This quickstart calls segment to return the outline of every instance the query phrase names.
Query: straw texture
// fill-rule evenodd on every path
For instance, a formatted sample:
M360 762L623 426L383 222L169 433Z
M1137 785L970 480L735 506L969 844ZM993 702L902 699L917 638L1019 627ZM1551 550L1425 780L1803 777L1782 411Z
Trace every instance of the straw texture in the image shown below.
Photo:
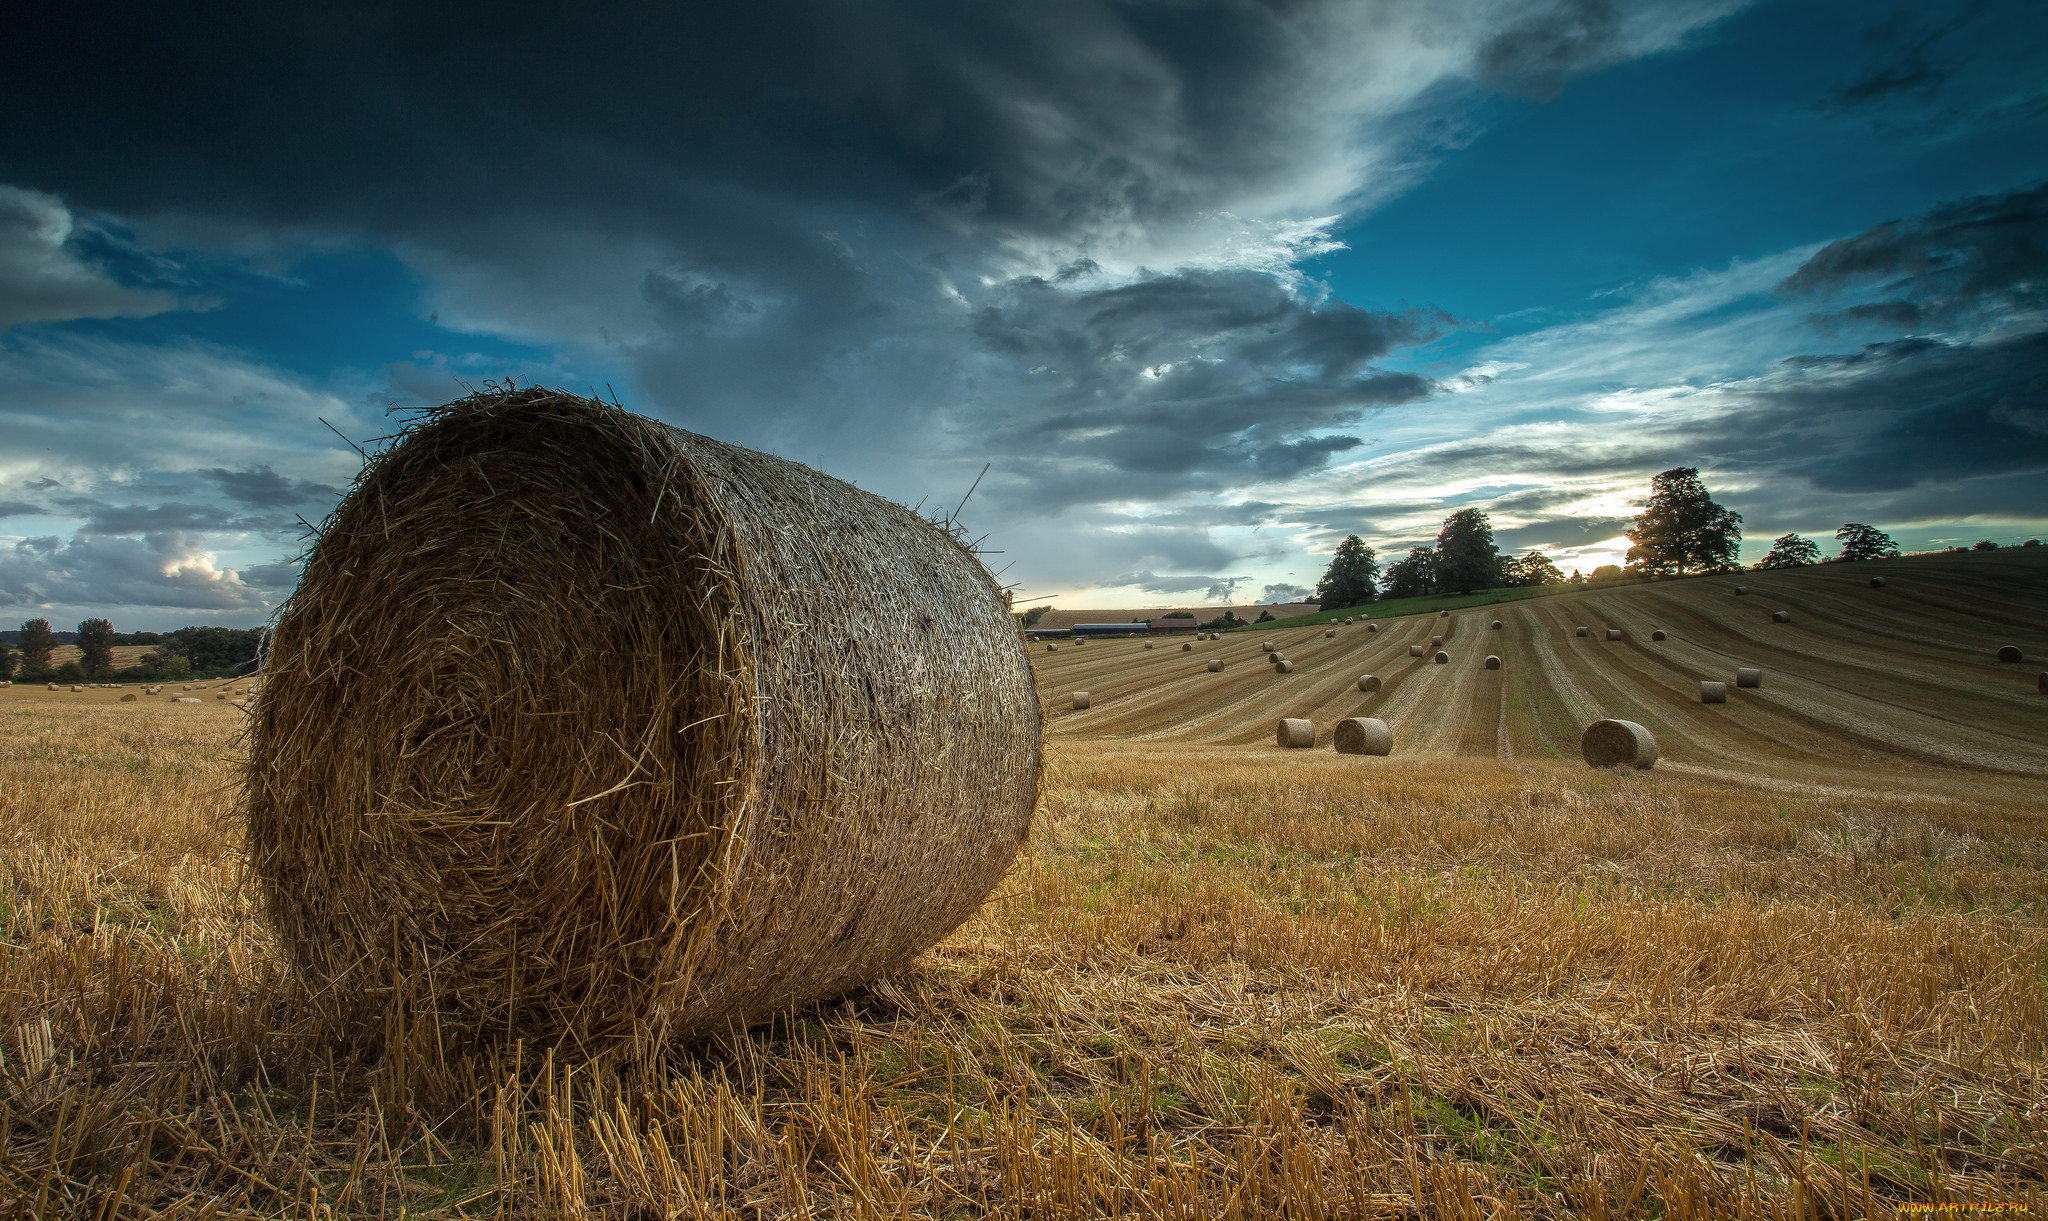
M1502 621L1498 619L1491 620L1490 630L1501 631L1503 627Z
M1273 667L1274 672L1284 674L1288 674L1293 672L1295 668L1295 663L1289 660L1280 660Z
M1582 759L1594 768L1627 767L1643 770L1653 767L1658 758L1658 747L1653 735L1643 726L1630 720L1604 719L1591 723L1582 734L1581 747Z
M1221 672L1225 666L1221 659L1211 659L1207 664L1207 668L1209 672L1214 673Z
M1623 639L1623 634L1622 629L1610 628L1606 630L1606 639L1610 642L1615 642Z
M426 415L366 467L310 552L301 584L274 628L248 741L244 802L263 909L292 966L314 985L328 1018L347 1030L386 1034L430 1016L443 1047L500 1035L630 1052L747 1023L877 978L943 937L981 904L1025 838L1038 791L1040 714L1024 649L998 587L957 539L906 509L799 465L680 431L595 401L534 389L478 394Z
M1384 756L1391 754L1393 740L1390 728L1384 721L1374 718L1354 717L1338 721L1334 731L1334 749L1339 753Z
M1292 749L1312 748L1314 744L1315 734L1313 721L1303 718L1284 718L1278 721L1276 729L1277 742L1280 747Z
M1409 657L1421 657L1425 655L1424 646L1419 644L1409 645Z

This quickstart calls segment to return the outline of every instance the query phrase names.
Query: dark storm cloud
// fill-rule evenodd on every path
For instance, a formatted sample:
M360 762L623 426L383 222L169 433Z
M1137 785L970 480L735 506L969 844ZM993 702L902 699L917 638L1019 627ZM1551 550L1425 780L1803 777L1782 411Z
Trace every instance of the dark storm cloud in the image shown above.
M1166 595L1201 592L1206 602L1226 601L1234 597L1236 589L1248 581L1248 577L1227 577L1204 575L1161 575L1148 571L1123 573L1100 582L1105 587L1133 587L1147 593Z
M1879 299L1848 307L1839 316L1852 320L1889 324L1902 329L1976 319L1986 310L2001 313L2037 311L2048 305L2048 182L2026 189L1954 202L1915 218L1890 222L1826 245L1779 285L1781 293L1828 296L1858 289L1874 292Z
M1557 0L1534 8L1482 44L1476 58L1477 73L1482 80L1510 92L1545 100L1557 96L1571 77L1613 59L1621 42L1621 14L1613 0Z
M35 516L42 515L47 512L44 507L31 502L14 500L0 500L0 517L25 516Z
M198 472L219 486L223 493L238 503L257 508L280 508L316 501L330 501L340 496L340 490L329 485L288 478L277 474L268 465L258 465L242 471L213 468Z
M152 506L111 504L88 498L65 498L57 503L68 514L84 518L81 533L96 535L117 535L172 531L199 531L232 527L239 523L233 512L221 506L172 502Z
M1846 110L1901 96L1928 99L1952 76L1954 70L1939 53L1942 40L1970 19L1970 12L1960 6L1945 21L1930 22L1922 15L1906 9L1897 10L1866 28L1863 37L1863 59L1857 75L1832 87L1819 103L1823 109Z
M124 606L175 607L218 612L261 613L270 603L231 571L217 570L207 558L202 536L182 531L167 531L138 538L78 536L67 542L53 536L27 539L0 553L0 607L70 606L103 608Z

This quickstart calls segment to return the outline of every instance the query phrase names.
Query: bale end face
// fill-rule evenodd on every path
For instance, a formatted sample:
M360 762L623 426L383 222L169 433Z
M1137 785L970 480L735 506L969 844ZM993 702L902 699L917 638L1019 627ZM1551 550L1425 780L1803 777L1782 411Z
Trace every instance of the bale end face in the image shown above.
M1998 648L1996 656L1998 661L2002 663L2020 663L2023 659L2022 650L2016 646L2008 644Z
M1057 643L1052 642L1048 642L1045 647L1047 652L1057 652L1059 647Z
M1443 651L1439 651L1434 654L1433 660L1434 664L1447 664L1449 660L1448 652Z
M1087 710L1090 706L1090 693L1085 691L1072 692L1071 701L1074 710Z
M1382 682L1377 676L1368 674L1360 676L1357 680L1357 688L1360 692L1369 693L1378 691L1382 689Z
M1663 629L1657 629L1652 631L1651 638L1654 641L1661 642L1668 639L1667 634Z
M1725 704L1727 700L1727 684L1722 681L1702 680L1700 684L1700 702L1704 704Z
M1273 668L1275 672L1285 674L1294 673L1295 665L1292 661L1282 660L1277 663Z
M1485 668L1489 670L1499 670L1502 664L1500 656L1494 655L1488 655L1485 659Z
M1409 646L1409 656L1412 658L1417 658L1425 655L1424 646L1418 644Z
M1192 643L1184 642L1181 646L1181 651L1192 651Z
M1211 673L1217 673L1222 671L1224 667L1224 662L1220 659L1211 659L1207 664L1207 670Z
M1277 651L1277 647L1272 641L1265 641L1260 645L1263 651L1269 654Z
M1434 648L1442 646L1444 638L1440 635L1431 636L1430 646Z
M1790 617L1789 611L1779 610L1772 613L1772 621L1775 623L1790 623Z
M1502 620L1496 619L1491 621L1490 630L1498 631L1503 629Z
M1305 718L1284 718L1278 721L1276 729L1277 744L1282 748L1293 749L1313 748L1315 733L1313 722Z
M1149 641L1144 643L1144 649L1150 650L1155 648L1155 643Z
M1375 623L1367 623L1367 629L1369 633L1376 633L1379 629L1379 625Z
M1869 588L1884 588L1886 585L1886 579L1881 576L1872 576L1869 581Z
M1354 717L1341 720L1336 725L1333 737L1334 748L1337 753L1382 756L1391 755L1393 740L1390 728L1384 721L1374 718Z
M1597 768L1623 767L1644 770L1653 767L1658 758L1658 747L1652 734L1644 727L1634 722L1617 719L1603 719L1588 726L1581 736L1581 756L1589 766Z
M1443 610L1439 612L1439 618L1448 618L1450 614L1448 610Z
M1324 634L1325 638L1333 638L1336 634L1333 627L1325 630Z
M1737 671L1737 688L1760 688L1762 674L1760 668L1750 667L1739 667Z

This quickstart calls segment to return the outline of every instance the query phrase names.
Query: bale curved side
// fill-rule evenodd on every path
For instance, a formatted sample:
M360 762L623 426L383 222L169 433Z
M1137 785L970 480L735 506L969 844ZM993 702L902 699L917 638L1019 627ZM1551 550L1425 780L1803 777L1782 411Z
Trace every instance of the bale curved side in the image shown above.
M1090 706L1090 693L1086 691L1075 691L1071 697L1072 709L1077 710L1087 710Z
M1727 684L1722 681L1701 680L1700 685L1700 701L1704 704L1725 704L1727 700Z
M1378 691L1382 689L1382 681L1375 675L1368 674L1360 676L1357 680L1357 687L1360 692L1369 693Z
M1581 638L1589 636L1589 627L1582 625L1575 627L1575 636Z
M706 1034L847 990L896 967L959 925L984 899L1026 835L1038 785L1040 714L1027 660L999 588L960 544L910 511L799 465L676 430L587 399L531 389L475 395L423 418L366 468L313 547L300 585L273 630L249 738L244 791L251 855L268 924L332 1022L373 1035L395 1016L430 1011L444 1041L514 1035L601 1050Z
M1582 759L1594 768L1627 767L1643 770L1653 767L1658 758L1658 748L1653 735L1643 726L1634 722L1611 718L1593 722L1582 734L1581 747Z
M1423 646L1418 644L1409 645L1409 656L1412 658L1418 658L1424 656L1425 651Z
M1354 717L1340 720L1334 729L1333 746L1337 753L1383 756L1390 755L1393 743L1390 727L1383 721L1376 718Z
M1780 610L1772 613L1772 621L1776 623L1790 623L1790 611Z
M1209 672L1214 673L1220 672L1224 669L1224 664L1221 659L1211 659L1207 664L1207 668Z
M1281 673L1285 674L1294 672L1295 667L1295 663L1289 660L1282 660L1277 662L1273 668L1276 673Z
M1737 688L1760 688L1762 675L1761 669L1756 667L1737 667Z
M1296 749L1311 748L1314 744L1315 732L1312 720L1304 718L1281 718L1276 727L1277 744L1283 748Z

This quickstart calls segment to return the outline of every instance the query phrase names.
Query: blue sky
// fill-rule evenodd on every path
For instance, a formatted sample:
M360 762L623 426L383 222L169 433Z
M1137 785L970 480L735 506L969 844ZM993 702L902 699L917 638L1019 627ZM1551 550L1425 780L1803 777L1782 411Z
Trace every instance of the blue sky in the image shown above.
M1655 471L1688 464L1744 519L1749 560L1786 530L1826 539L1845 520L1877 523L1910 548L2047 531L2048 20L2036 5L1992 3L1934 11L1820 3L1625 4L1591 0L1182 7L1080 1L1062 6L779 5L739 14L618 5L572 21L482 22L461 5L364 7L354 28L279 22L210 30L139 20L122 43L96 45L52 15L17 46L0 140L0 620L106 614L122 629L262 622L290 592L307 527L334 507L360 460L399 412L505 377L614 394L636 411L813 464L905 502L955 500L992 463L965 515L1030 600L1106 607L1290 599L1312 585L1347 532L1393 558L1466 504L1487 508L1506 548L1547 550L1565 569L1609 562Z

